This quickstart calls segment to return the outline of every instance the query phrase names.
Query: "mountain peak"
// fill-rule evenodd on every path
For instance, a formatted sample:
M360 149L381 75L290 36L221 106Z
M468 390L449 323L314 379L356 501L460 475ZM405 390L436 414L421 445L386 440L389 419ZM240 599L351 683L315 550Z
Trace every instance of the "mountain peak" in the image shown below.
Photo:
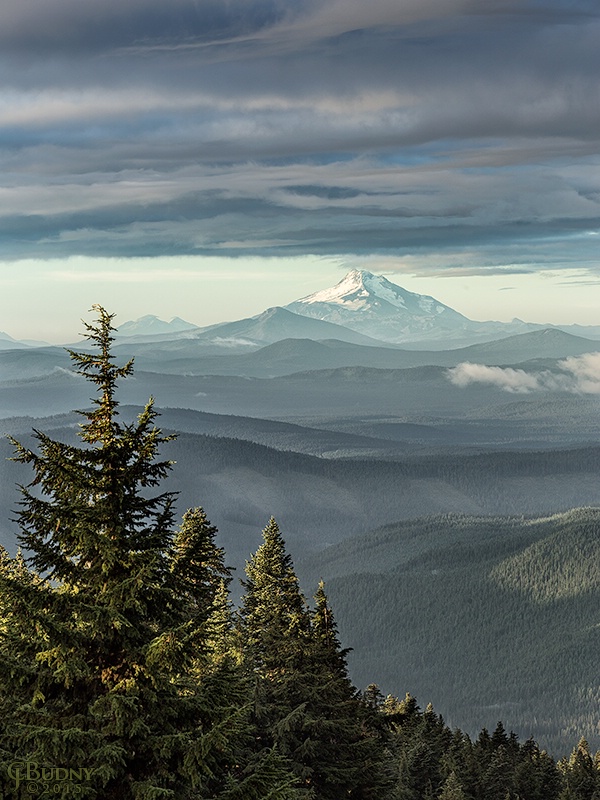
M389 282L381 276L377 276L365 270L352 269L336 285L330 288L316 292L296 302L309 304L320 303L342 303L346 305L352 305L356 308L363 306L363 301L371 295L385 294L385 284Z
M459 314L430 296L417 294L404 289L380 275L376 275L366 270L352 269L333 287L319 291L290 304L287 308L296 312L312 316L307 307L322 304L340 306L349 311L364 311L377 309L378 317L383 312L396 314L399 309L411 315L428 316L436 316L445 312Z
M328 290L323 290L326 292L331 292L338 289L341 291L350 291L360 289L367 289L366 283L373 282L373 280L377 280L377 276L366 270L353 269L348 272L335 286ZM380 275L378 279L382 279Z
M119 326L116 332L116 336L139 336L158 335L179 333L190 330L194 330L198 327L178 317L173 317L169 322L159 319L157 316L148 314L141 317L135 320L128 321Z
M393 283L383 276L374 274L366 270L352 269L335 286L312 294L290 304L286 308L295 313L341 324L377 339L400 342L424 337L436 331L462 328L468 321L465 317L432 297L411 292Z

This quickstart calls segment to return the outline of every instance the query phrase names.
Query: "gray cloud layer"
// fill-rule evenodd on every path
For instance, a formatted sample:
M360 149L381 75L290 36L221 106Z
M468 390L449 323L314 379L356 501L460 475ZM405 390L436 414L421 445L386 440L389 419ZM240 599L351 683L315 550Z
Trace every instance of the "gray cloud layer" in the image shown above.
M4 258L52 257L78 253L114 255L158 255L164 253L440 253L475 247L482 268L502 263L597 267L595 232L599 229L600 11L596 2L557 0L290 0L103 0L5 0L0 9L0 238Z

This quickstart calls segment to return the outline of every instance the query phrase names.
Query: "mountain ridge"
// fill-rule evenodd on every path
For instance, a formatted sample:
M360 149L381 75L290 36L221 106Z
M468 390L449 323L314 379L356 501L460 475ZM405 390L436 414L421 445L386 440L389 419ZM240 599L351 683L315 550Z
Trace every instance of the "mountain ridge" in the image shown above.
M209 339L211 343L230 340L234 343L238 340L246 341L251 344L271 344L284 339L293 338L317 340L333 338L355 344L382 346L384 343L356 331L329 321L298 314L284 307L274 306L255 316L213 326L209 329L195 334L194 338L199 341Z
M327 339L379 347L402 347L413 350L448 350L549 328L599 341L600 325L594 326L530 323L515 317L511 322L473 320L430 295L420 294L405 289L382 275L376 275L366 270L352 269L334 285L292 301L286 305L272 306L253 316L201 326L189 322L179 317L174 317L168 322L150 314L120 324L115 331L118 346L143 344L158 345L188 341L202 349L204 355L218 355L236 352L246 352L288 338L320 340ZM0 333L0 350L43 346L47 343L14 339L5 333ZM81 341L66 346L81 346Z

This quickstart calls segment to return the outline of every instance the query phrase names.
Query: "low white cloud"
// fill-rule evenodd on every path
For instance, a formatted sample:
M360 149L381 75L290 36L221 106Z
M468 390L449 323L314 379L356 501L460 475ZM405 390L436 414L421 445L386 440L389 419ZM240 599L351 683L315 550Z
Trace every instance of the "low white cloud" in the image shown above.
M247 339L231 337L219 337L217 336L210 340L213 344L220 345L226 347L233 347L231 348L242 346L256 347L256 342Z
M474 383L480 383L495 386L509 392L516 393L528 393L542 388L539 379L539 375L528 373L521 369L507 368L464 362L453 368L448 370L448 376L451 383L463 389Z
M600 394L600 352L596 352L583 355L578 357L570 357L559 363L560 368L568 372L576 383L577 387L577 391L587 394Z
M546 370L529 372L523 369L509 368L464 362L446 372L451 383L461 388L477 383L497 387L506 392L523 394L539 391L567 392L581 394L600 394L600 351L567 358L557 363L559 373Z

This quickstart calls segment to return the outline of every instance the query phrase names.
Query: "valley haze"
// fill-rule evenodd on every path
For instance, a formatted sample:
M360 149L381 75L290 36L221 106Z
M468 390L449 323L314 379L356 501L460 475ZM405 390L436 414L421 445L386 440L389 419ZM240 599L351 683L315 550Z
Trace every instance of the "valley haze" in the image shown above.
M247 318L200 327L179 317L166 322L150 314L118 325L113 350L120 363L135 358L135 373L118 387L122 418L131 420L150 395L155 396L162 428L178 435L164 454L176 462L168 486L179 491L181 509L202 504L218 528L229 562L240 576L251 552L260 544L260 531L272 513L278 520L305 586L325 578L344 641L351 644L350 667L357 683L375 679L385 691L408 690L436 706L450 722L472 731L484 724L492 728L497 718L560 753L578 732L600 745L592 711L597 693L593 665L596 643L578 638L578 619L591 613L600 585L585 565L597 562L600 465L600 326L546 326L524 321L474 321L434 297L411 292L368 270L352 269L333 286ZM89 385L74 370L65 348L18 341L5 334L0 339L0 427L26 443L34 428L74 442L79 418L72 410L89 407ZM16 501L15 484L27 482L26 469L9 461L11 448L5 440L0 446L0 541L13 553L17 543L11 511ZM480 680L481 653L490 648L490 636L517 660L485 663L489 681ZM457 637L452 647L432 614L450 615ZM513 637L530 641L530 649L514 650ZM551 687L552 695L535 696L535 684ZM550 575L548 584L531 583L531 574ZM482 598L475 621L471 614L476 595ZM410 637L405 630L405 613L412 619ZM577 659L581 651L588 654L585 669Z

